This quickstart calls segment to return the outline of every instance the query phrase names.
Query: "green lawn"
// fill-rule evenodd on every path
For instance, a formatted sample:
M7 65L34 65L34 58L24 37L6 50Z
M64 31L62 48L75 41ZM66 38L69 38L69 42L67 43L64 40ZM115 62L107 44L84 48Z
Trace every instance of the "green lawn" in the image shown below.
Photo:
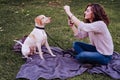
M120 22L120 12L119 14L120 8L120 1L118 0L0 0L0 80L14 80L22 64L26 63L24 62L26 61L22 60L21 55L19 55L12 51L12 47L14 44L13 40L22 38L24 35L28 35L30 33L34 26L34 18L38 15L43 14L47 16L51 16L52 18L52 23L46 25L46 30L53 39L58 43L65 49L67 49L71 47L74 40L78 40L80 39L75 39L71 30L68 26L67 23L67 17L63 9L63 6L66 4L70 5L73 13L79 18L82 20L83 18L83 13L85 8L88 3L92 2L101 3L105 8L110 19L111 23L108 28L109 28L110 31L113 38L115 51L120 52ZM77 76L73 78L67 79L68 80L112 80L114 80L109 77L105 75L99 74L90 74L86 72L86 73ZM48 38L50 46L58 46L56 45ZM88 40L84 39L86 40L81 40L87 42Z

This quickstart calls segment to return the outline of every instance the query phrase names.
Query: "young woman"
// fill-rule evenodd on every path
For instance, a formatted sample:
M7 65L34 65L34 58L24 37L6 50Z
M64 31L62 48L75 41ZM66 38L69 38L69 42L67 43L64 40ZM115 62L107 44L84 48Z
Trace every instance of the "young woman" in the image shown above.
M64 5L64 9L66 13L69 17L69 21L68 19L69 25L72 29L74 33L74 36L79 38L82 39L86 37L89 37L90 43L90 44L82 42L74 42L73 44L73 48L76 53L77 53L75 57L75 59L76 59L83 63L98 64L106 65L107 64L110 62L113 52L114 48L112 38L110 33L107 27L109 23L108 17L107 16L103 8L100 4L88 4L86 10L85 8L84 17L85 21L84 22L80 20L73 15L70 10L70 6L66 5L65 7Z

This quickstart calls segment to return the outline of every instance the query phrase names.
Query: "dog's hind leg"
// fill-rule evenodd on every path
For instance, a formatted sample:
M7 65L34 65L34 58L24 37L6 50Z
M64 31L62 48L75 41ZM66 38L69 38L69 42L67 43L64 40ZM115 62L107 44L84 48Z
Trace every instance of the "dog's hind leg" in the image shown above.
M34 48L34 52L36 55L37 51L36 47L34 47Z
M32 60L32 58L27 56L27 54L25 57L25 55L21 58L25 59L29 59Z
M28 46L24 46L23 44L22 49L23 50L21 50L24 57L22 58L33 59L27 55L30 55L30 48Z

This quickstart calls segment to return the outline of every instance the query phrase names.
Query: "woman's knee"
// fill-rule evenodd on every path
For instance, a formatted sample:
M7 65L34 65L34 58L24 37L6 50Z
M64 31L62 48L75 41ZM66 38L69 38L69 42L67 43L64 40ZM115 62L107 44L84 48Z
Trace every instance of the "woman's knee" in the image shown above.
M78 43L78 41L74 41L76 42L73 42L73 46L77 45Z
M101 64L106 65L107 64L111 61L112 57L113 56L109 56L105 57L104 61L101 62Z
M80 46L81 42L77 41L73 42L73 47Z

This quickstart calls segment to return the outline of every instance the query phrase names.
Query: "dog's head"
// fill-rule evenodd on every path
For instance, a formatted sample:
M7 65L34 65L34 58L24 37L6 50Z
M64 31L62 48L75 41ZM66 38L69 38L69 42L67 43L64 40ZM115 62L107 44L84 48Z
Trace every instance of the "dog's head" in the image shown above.
M44 26L46 26L44 25L51 22L51 17L47 17L44 15L40 15L36 17L35 20L35 25L40 26L38 27Z

